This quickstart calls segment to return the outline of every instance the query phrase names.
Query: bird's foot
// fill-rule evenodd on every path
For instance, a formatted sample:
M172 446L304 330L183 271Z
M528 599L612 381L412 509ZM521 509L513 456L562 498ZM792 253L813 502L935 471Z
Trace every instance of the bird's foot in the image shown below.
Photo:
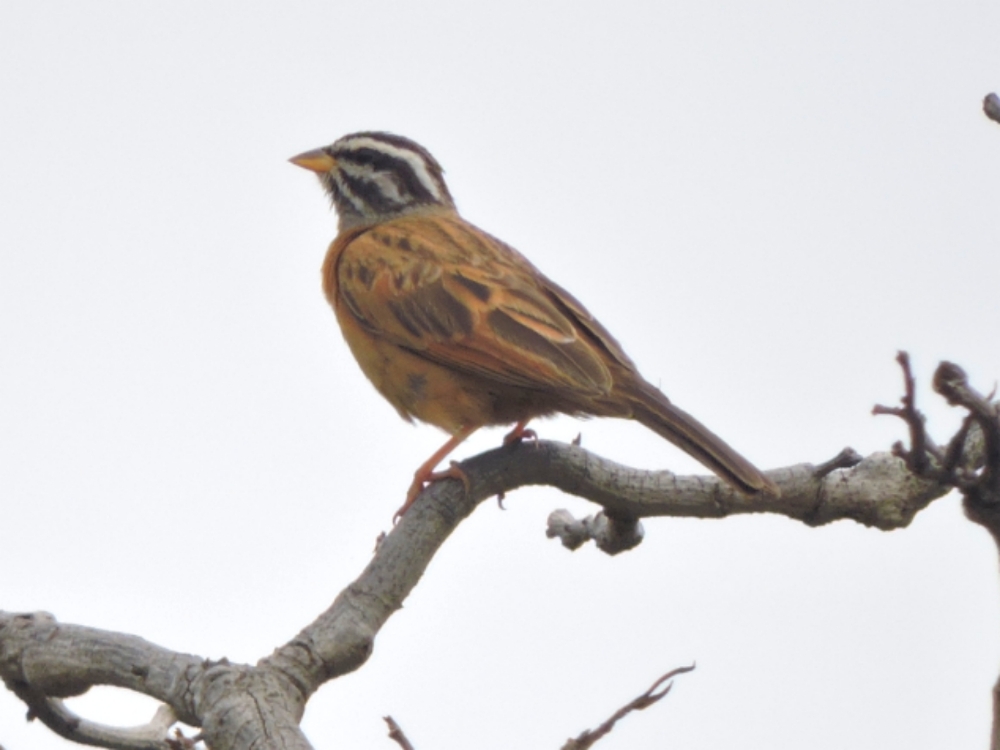
M526 429L527 421L517 423L513 429L503 438L503 445L506 446L521 442L525 440L530 440L537 444L538 440L538 434L532 429Z
M397 523L412 505L427 485L445 479L456 479L461 481L467 495L471 490L471 483L466 473L459 468L458 463L453 460L448 469L441 471L424 470L423 467L417 471L407 493L406 501L395 513L393 517L393 526Z

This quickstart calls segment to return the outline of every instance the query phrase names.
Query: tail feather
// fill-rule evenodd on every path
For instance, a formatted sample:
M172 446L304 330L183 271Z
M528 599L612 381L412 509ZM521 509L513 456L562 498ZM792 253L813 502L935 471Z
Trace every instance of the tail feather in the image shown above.
M633 407L633 418L683 450L716 473L721 478L743 492L749 493L764 492L776 497L780 496L780 491L776 484L701 423L692 416L675 406L658 389L643 381L634 392L628 395Z

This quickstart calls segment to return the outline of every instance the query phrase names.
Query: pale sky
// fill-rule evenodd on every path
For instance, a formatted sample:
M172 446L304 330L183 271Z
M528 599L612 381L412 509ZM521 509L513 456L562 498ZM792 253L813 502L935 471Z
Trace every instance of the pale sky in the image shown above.
M0 490L4 532L0 555L0 610L50 610L60 621L137 634L162 646L209 657L254 662L309 623L362 568L403 497L413 471L445 438L435 427L405 425L357 370L319 288L318 270L336 223L316 180L286 159L357 129L384 129L415 138L439 159L463 215L516 247L589 307L618 338L647 378L763 468L827 460L847 444L866 455L907 436L901 422L869 413L901 396L896 350L910 350L933 434L947 439L960 417L929 392L929 378L941 358L961 363L983 391L998 381L1000 126L981 115L982 96L1000 87L1000 5L994 2L562 2L485 3L8 3L0 12ZM779 517L645 521L646 542L614 560L589 547L572 554L544 536L544 518L557 507L585 516L597 508L549 489L510 492L504 512L488 501L451 537L361 670L326 686L310 701L303 726L317 747L391 747L381 717L391 713L420 749L553 747L605 718L671 668L698 662L661 705L626 719L600 749L837 748L984 748L1000 654L997 551L984 531L964 520L957 497L939 500L906 530L886 533L843 522L815 530ZM582 431L584 447L635 467L703 473L703 468L634 422L559 418L535 425L542 438L568 441ZM8 750L67 748L6 692L0 693L0 743ZM91 718L125 724L145 722L153 708L108 692L73 703ZM497 445L503 432L490 429L459 450L458 459Z

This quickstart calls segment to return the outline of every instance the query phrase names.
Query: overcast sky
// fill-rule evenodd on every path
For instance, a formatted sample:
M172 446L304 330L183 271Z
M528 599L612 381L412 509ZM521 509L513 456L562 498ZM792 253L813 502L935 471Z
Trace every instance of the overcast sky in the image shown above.
M982 96L1000 86L1000 4L985 1L543 2L496 3L6 3L0 19L0 610L49 610L62 621L121 631L200 656L253 662L289 639L361 571L418 466L444 439L435 428L406 426L360 375L320 291L318 270L336 222L315 179L286 158L360 129L385 129L417 139L440 160L463 215L516 247L588 305L635 359L644 375L763 468L827 460L847 444L866 455L905 437L903 424L869 411L901 395L896 350L910 350L933 432L944 440L960 418L928 392L939 359L958 361L984 391L999 379L1000 126L981 115ZM310 702L303 726L318 747L392 747L380 717L391 713L419 748L556 748L647 688L665 670L698 661L663 704L627 719L600 748L984 748L1000 654L997 552L984 531L964 520L956 497L939 500L906 530L885 533L842 522L819 530L770 516L717 521L647 520L644 545L614 560L588 548L571 554L543 535L546 514L563 506L582 516L596 508L551 490L525 489L509 494L504 512L488 501L448 541L361 671L326 686ZM543 438L569 441L582 430L584 447L637 467L702 473L700 466L634 422L559 418L535 425ZM9 693L0 693L0 743L9 750L66 748ZM153 708L105 692L74 702L88 716L117 724L145 722ZM496 446L501 430L481 432L456 457Z

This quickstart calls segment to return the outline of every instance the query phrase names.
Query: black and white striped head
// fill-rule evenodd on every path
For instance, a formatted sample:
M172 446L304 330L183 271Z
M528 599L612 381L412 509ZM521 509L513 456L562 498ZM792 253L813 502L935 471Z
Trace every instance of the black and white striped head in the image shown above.
M378 223L417 211L438 208L455 211L454 203L443 179L443 170L431 154L420 145L404 137L382 132L361 132L344 136L328 146L301 154L291 159L292 163L317 173L324 188L330 196L339 216L340 230L356 226Z

